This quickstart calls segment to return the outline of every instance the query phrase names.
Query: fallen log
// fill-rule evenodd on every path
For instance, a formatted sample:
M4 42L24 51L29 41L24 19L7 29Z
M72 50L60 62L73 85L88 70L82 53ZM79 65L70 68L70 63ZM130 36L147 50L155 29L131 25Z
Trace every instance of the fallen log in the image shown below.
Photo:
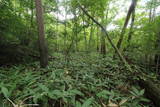
M160 90L152 81L148 80L139 80L139 83L140 87L145 89L145 93L146 97L152 101L154 103L155 107L160 107Z

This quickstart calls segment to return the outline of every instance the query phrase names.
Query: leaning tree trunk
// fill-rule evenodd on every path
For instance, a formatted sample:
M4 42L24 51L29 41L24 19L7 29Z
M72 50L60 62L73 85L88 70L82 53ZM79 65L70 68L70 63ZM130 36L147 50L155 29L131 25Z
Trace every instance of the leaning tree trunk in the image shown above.
M132 13L132 17L131 22L129 33L128 32L127 44L126 48L123 49L123 51L125 51L129 49L132 37L133 33L134 24L135 20L135 8Z
M40 64L42 68L45 68L48 64L48 52L47 47L45 41L44 25L43 20L43 13L42 4L41 0L35 0L36 8L37 21L38 25L39 40L39 44L40 56Z
M127 41L129 46L130 44L130 42L132 38L133 30L135 18L135 9L132 14L132 17L130 29L128 36L128 40Z
M133 72L132 68L131 67L126 60L119 50L114 44L111 39L108 33L104 27L104 26L100 24L97 20L93 19L95 18L93 17L81 6L80 2L78 2L79 6L80 9L84 12L86 16L90 18L93 22L99 26L104 33L106 38L108 39L108 41L117 54L120 59L124 64L129 71L132 72Z
M120 49L121 47L121 45L123 41L124 36L127 26L128 25L131 14L134 12L136 6L137 0L132 0L132 2L127 14L126 19L121 32L120 37L117 43L117 48Z

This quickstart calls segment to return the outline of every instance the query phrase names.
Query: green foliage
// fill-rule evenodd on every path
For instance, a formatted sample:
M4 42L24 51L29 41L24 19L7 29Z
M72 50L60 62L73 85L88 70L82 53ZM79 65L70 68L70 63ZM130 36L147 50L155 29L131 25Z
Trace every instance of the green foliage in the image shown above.
M95 107L99 106L103 104L107 105L111 101L118 104L125 99L128 100L123 104L129 107L129 105L134 105L139 106L143 104L140 102L148 101L143 96L144 90L139 91L137 88L128 89L129 93L128 92L122 93L121 89L117 87L119 84L123 84L126 78L126 74L122 74L123 71L120 69L118 69L117 62L112 61L109 56L102 60L98 59L101 57L94 54L90 56L86 56L78 54L72 55L70 62L66 63L63 56L59 54L55 54L58 58L58 59L50 63L47 69L43 69L39 68L37 63L33 63L25 65L14 66L10 68L0 68L1 73L0 77L2 81L0 86L1 88L1 92L5 97L0 96L6 101L2 102L9 104L6 98L10 98L13 102L17 103L31 96L31 98L25 101L26 104L31 103L39 104L44 106L56 104L57 106L61 104L66 107L70 106L81 107Z
M39 63L30 61L30 56L39 61L39 54L37 54L38 48L38 36L36 19L35 6L34 0L0 0L0 59L1 63L7 66L0 68L0 105L6 105L10 107L10 102L12 101L17 104L24 103L26 104L31 103L37 103L45 107L50 106L63 107L84 107L115 106L119 107L123 106L132 107L148 107L150 103L143 95L145 90L141 89L134 83L132 84L127 81L131 78L134 80L150 78L156 81L157 75L154 69L159 67L155 65L155 55L159 54L160 51L159 38L160 17L158 13L160 3L156 0L148 0L141 4L142 0L138 0L138 5L136 9L136 13L135 22L132 31L132 38L128 43L128 38L130 31L130 24L127 26L121 52L134 70L133 73L128 72L119 59L113 59L115 52L107 41L103 44L104 40L101 29L87 17L79 7L80 4L89 14L106 28L110 37L115 45L116 44L121 32L126 16L126 12L128 9L129 0L59 0L42 0L44 11L44 17L45 35L49 50L49 60L50 58L49 66L45 69L40 68ZM106 45L107 54L105 57L101 56L102 45ZM10 60L21 63L20 65L8 66L11 62ZM29 63L27 64L22 64L22 59L28 59ZM144 10L151 11L149 14ZM1 60L5 58L6 63ZM85 50L85 54L81 52ZM153 64L154 68L150 68ZM149 72L152 70L154 71L153 73ZM53 61L51 56L54 56ZM33 50L36 51L34 55Z

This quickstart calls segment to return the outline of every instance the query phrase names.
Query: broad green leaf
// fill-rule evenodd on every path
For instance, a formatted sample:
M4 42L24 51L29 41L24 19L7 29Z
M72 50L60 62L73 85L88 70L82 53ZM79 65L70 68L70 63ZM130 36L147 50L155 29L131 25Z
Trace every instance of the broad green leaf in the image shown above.
M48 92L49 91L48 87L47 87L44 85L43 84L39 84L39 86L43 91Z
M76 104L75 107L82 107L81 103L77 101L76 100Z
M8 98L9 96L9 92L7 88L5 87L1 87L1 90L5 97Z
M83 103L82 107L90 107L94 100L94 98L90 98L88 99Z
M70 90L69 92L74 94L77 95L84 96L84 94L78 90L74 89L75 90Z

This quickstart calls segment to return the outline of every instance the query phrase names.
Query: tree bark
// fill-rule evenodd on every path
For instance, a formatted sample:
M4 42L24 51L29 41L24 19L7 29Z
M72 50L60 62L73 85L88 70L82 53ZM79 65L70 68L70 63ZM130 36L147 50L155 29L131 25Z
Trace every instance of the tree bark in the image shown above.
M34 4L33 0L31 0L30 9L31 9L31 13L30 22L31 20L30 25L32 31L33 23L34 13L34 9L33 4Z
M73 51L78 52L78 19L76 13L76 11L73 12L74 18L74 28L73 33L75 37L74 39L75 45L74 43L75 49L75 50Z
M67 11L66 0L64 0L65 4L64 8L65 6L65 19L64 28L65 26L64 33L64 48L63 46L64 50L64 54L66 50L67 41L66 43L67 39L67 20L66 22L67 16Z
M89 52L91 51L93 46L92 47L93 34L93 30L94 30L93 26L93 22L91 22L90 33L89 44L89 48L88 46L89 50L88 48Z
M156 67L155 66L156 69L155 70L160 76L160 54L158 52L155 54L155 58L154 59ZM157 40L155 46L156 50L160 50L160 31L157 35Z
M127 39L128 43L129 44L132 38L133 30L135 18L135 9L132 14L132 17L130 29L128 37L128 41Z
M117 48L120 49L121 47L121 45L123 41L124 36L126 29L127 26L131 15L135 9L137 2L137 0L132 0L132 2L129 9L127 14L126 19L121 32L120 37L117 43Z
M105 34L103 30L101 30L101 53L103 56L104 58L106 55L106 45ZM105 28L105 27L104 26L104 28Z
M129 32L127 41L127 45L126 48L123 49L123 51L127 51L125 50L129 49L131 40L132 38L133 31L135 19L135 8L132 14L131 24Z
M35 0L36 8L37 21L38 27L39 40L39 44L40 56L40 65L43 69L44 68L48 65L48 51L47 46L45 42L45 35L44 28L43 15L43 11L42 4L41 0Z
M59 30L59 23L58 25L59 21L58 19L59 11L58 6L59 2L60 1L56 0L56 6L57 10L56 15L56 31L57 31L55 39L56 39L56 43L55 50L58 51L59 51L58 40L59 32L58 34Z
M87 53L87 38L85 25L85 20L84 13L82 18L83 22L83 28L84 40L85 50Z
M105 33L101 28L101 39L100 37L101 41L101 44L100 51L104 58L106 55L106 42ZM106 29L108 21L109 5L109 2L107 5L108 10L107 8L106 16L102 17L102 22L101 22L103 27Z
M99 52L99 48L100 50L99 45L99 29L97 25L97 36L96 34L97 38L97 52Z

